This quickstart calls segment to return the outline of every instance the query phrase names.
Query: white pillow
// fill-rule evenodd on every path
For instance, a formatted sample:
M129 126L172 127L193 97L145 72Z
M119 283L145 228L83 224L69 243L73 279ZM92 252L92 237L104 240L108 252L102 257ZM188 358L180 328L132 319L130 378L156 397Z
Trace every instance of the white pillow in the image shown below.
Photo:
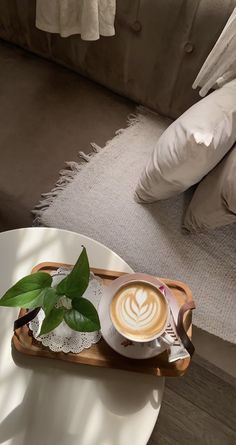
M215 91L194 105L168 127L159 139L150 159L142 174L135 192L136 200L143 202L151 202L168 198L187 189L192 185L200 181L224 156L232 146L236 139L236 78L218 90Z

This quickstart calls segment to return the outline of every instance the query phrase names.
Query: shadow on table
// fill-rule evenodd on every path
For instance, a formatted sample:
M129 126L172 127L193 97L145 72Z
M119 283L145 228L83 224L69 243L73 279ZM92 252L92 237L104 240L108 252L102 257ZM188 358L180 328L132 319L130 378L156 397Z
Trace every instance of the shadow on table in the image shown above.
M121 445L121 440L119 436L122 432L121 417L131 417L149 403L158 410L161 402L158 398L158 389L162 388L163 380L148 376L120 371L93 367L82 365L65 363L55 360L35 358L24 356L13 349L12 356L16 365L28 371L32 371L26 391L22 401L0 424L0 444L11 438L10 445L17 445L21 444L28 445L79 445L97 445L101 443L105 445ZM114 419L117 420L114 427Z

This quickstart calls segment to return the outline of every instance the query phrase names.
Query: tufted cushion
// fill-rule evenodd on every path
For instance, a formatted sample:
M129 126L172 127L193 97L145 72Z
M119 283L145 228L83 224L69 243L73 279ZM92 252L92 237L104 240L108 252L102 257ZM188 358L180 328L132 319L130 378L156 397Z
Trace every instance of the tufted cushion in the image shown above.
M35 26L35 0L0 0L0 38L10 41L66 66L107 87L116 92L171 118L176 118L199 99L198 92L192 89L192 84L198 73L204 61L214 45L236 4L236 0L158 0L117 0L117 9L115 25L116 33L114 37L102 38L95 42L83 42L78 34L64 39L56 34L51 34L38 30Z

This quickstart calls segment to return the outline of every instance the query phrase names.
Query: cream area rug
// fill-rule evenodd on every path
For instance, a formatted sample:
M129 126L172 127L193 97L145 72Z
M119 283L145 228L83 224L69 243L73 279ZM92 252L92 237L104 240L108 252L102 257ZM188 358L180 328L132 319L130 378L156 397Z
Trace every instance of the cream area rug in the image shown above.
M101 242L119 254L135 271L144 272L158 276L176 279L186 282L192 289L197 308L194 312L193 321L195 325L230 342L236 343L236 298L235 294L236 284L236 227L232 225L209 233L191 235L182 231L182 218L189 199L189 192L165 201L145 205L136 203L133 197L135 188L141 172L152 152L154 146L163 131L171 122L143 109L139 109L137 115L130 118L128 127L118 131L115 137L102 149L92 143L94 153L90 156L80 155L85 162L67 162L67 169L60 171L60 178L54 189L45 196L34 212L36 217L36 224L45 226L61 228L84 234Z

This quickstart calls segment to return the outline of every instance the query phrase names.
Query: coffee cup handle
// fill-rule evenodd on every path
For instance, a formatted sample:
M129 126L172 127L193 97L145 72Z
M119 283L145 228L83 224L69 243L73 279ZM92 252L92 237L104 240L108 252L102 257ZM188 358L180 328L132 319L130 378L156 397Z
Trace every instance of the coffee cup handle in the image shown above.
M154 349L162 346L162 341L168 345L169 346L173 344L175 340L165 331L161 336L149 342L149 346Z
M172 345L174 343L175 339L173 338L165 331L160 338L168 345Z
M159 338L155 338L157 339L152 340L148 343L149 347L155 349L161 347L161 342L160 344Z
M186 303L181 306L179 310L178 317L178 321L176 327L177 333L179 336L186 350L187 350L191 357L192 357L195 348L194 347L185 329L184 322L184 316L185 312L195 309L195 304L193 300L191 301ZM157 347L162 347L161 342L163 341L169 346L170 346L174 343L175 339L170 336L165 330L164 332L161 336L156 339L152 341L150 346L154 348Z

